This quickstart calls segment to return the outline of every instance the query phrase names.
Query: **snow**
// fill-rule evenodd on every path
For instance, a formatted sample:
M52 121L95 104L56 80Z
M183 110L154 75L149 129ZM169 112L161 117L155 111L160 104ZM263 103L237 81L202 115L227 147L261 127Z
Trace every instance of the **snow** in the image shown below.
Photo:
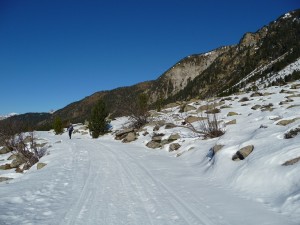
M283 78L288 75L293 73L295 71L300 71L300 59L297 60L293 63L290 64L283 69L277 73L273 75L272 76L269 80L269 84L270 83L274 81L279 78ZM257 83L258 86L259 84L259 82L255 82Z
M18 113L10 113L6 115L0 115L0 120L5 119L12 116L18 115Z
M204 56L208 56L212 54L214 51L211 51L203 54Z
M0 176L11 177L15 179L0 183L0 225L57 224L65 225L72 224L108 225L133 224L139 225L148 224L166 224L241 225L251 225L255 224L266 225L300 225L300 162L290 166L281 166L286 161L300 156L300 135L290 139L284 139L284 133L300 125L300 119L285 126L276 125L281 120L300 118L299 107L288 108L292 105L300 105L300 97L293 97L294 101L279 105L288 94L280 92L283 88L288 91L292 84L282 87L271 87L259 91L270 95L250 97L251 93L233 96L231 100L225 100L225 104L232 108L222 108L217 118L224 123L236 118L237 124L225 126L225 134L218 138L204 140L187 129L180 127L170 129L160 128L158 133L165 133L165 138L177 133L182 137L177 141L181 146L178 151L168 152L168 145L161 149L150 149L145 146L151 139L153 125L145 128L150 134L143 136L143 131L135 142L123 143L114 139L113 133L94 140L87 134L79 133L84 129L83 125L75 125L75 130L79 130L70 141L67 134L55 135L51 132L37 132L37 137L47 140L49 147L48 152L40 161L48 164L38 171L35 166L23 174L17 174L12 170L0 172ZM156 120L164 119L170 122L181 124L180 119L188 115L197 115L195 111L179 114L179 106L162 111ZM239 161L232 161L233 154L246 145L254 145L254 150L246 159ZM128 126L128 118L122 117L112 121L113 132ZM217 144L225 146L209 160L206 156L210 149ZM272 111L251 110L254 105L265 105L273 103ZM9 154L0 155L0 165L5 164ZM189 103L196 107L207 104L200 101ZM227 116L229 112L238 112L236 116ZM243 97L249 97L249 101L239 102ZM292 90L300 93L299 89Z
M290 64L283 69L277 73L273 74L268 73L267 77L271 77L270 78L271 81L267 81L270 83L280 77L284 78L287 75L292 74L293 71L299 71L300 69L300 58L293 63ZM245 76L245 78L244 78L235 85L233 86L237 86L244 82L246 82L252 77L259 73L261 73L272 66L286 57L288 53L286 53L275 59L277 60L272 61L266 65L261 65L263 66L258 67L252 71L252 72ZM256 85L260 88L261 88L267 83L265 82L261 82L258 80L256 81L255 82L255 86ZM249 84L246 86L249 87Z
M287 19L293 16L289 13L286 13L283 17L283 19Z

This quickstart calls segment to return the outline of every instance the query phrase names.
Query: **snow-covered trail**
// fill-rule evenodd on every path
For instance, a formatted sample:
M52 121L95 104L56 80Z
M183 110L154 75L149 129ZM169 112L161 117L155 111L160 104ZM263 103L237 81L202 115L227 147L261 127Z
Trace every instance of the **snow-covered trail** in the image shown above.
M265 206L257 202L243 198L229 189L219 186L212 181L198 176L195 167L176 158L169 156L167 152L144 149L140 146L132 144L125 144L112 140L109 136L95 141L83 136L69 140L64 136L56 136L48 135L48 139L54 145L50 149L50 155L44 158L50 162L43 170L31 172L9 184L0 184L0 225L38 224L61 225L76 224L107 225L134 224L138 225L175 224L182 225L186 224L209 225L233 225L238 224L283 225L296 224L283 215L272 211Z

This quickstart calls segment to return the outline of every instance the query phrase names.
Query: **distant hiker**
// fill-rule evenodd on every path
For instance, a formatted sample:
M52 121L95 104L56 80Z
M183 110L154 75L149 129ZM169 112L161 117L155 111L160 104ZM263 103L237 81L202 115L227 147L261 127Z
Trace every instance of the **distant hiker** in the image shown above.
M72 123L70 123L70 124L67 130L68 130L69 134L69 138L71 139L72 133L74 128L73 127Z

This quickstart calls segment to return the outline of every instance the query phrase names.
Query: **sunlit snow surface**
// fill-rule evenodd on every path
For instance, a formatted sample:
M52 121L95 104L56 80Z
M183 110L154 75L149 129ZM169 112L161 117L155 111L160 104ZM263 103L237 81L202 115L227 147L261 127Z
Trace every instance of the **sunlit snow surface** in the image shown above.
M47 140L49 144L48 154L40 160L48 165L40 170L36 170L36 165L24 174L16 174L13 170L0 172L0 176L11 177L15 179L0 183L0 225L46 224L53 225L77 224L108 225L132 224L141 225L145 224L180 225L186 224L221 225L267 225L300 225L300 162L290 166L281 166L286 161L300 156L300 134L292 139L283 139L284 133L300 125L300 119L286 126L276 125L281 120L300 118L300 97L291 97L295 101L278 105L293 94L282 93L282 89L290 91L294 91L293 95L300 94L300 89L292 89L288 86L274 87L259 91L270 95L250 97L251 93L234 96L223 104L232 107L222 109L217 118L225 123L236 118L237 124L225 126L226 134L219 138L203 140L189 130L181 127L170 129L160 128L158 133L165 133L164 139L176 132L182 137L177 142L182 146L178 151L168 152L169 144L162 149L150 149L145 146L151 139L153 126L145 127L149 134L143 137L144 130L135 142L125 143L115 140L111 134L95 140L87 134L74 133L73 139L69 140L67 133L57 136L50 132L37 132L37 136ZM179 113L179 108L174 107L163 111L157 120L164 119L170 122L180 124L186 113ZM254 145L254 150L245 160L236 162L231 159L235 152L246 145ZM225 145L210 162L206 156L210 148L217 144ZM121 129L126 124L128 118L118 118L112 122L113 130ZM252 110L253 105L267 105L273 103L273 111ZM0 156L0 164L5 164L9 154ZM192 103L196 108L207 103L199 101ZM248 97L251 101L239 102L242 97ZM227 116L228 112L237 112L235 116ZM195 111L190 111L188 114L197 115ZM79 124L75 129L82 129Z

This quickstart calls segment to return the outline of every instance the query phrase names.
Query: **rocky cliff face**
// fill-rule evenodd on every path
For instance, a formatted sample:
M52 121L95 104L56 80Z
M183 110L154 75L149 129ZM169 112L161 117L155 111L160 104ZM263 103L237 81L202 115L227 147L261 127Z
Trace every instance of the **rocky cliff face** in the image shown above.
M254 82L259 79L263 81L267 80L271 76L291 63L295 62L300 56L300 10L296 10L282 16L275 21L253 33L246 33L241 39L239 43L235 46L231 46L214 60L202 73L195 77L192 81L188 83L186 87L167 100L169 102L179 100L186 100L192 98L204 98L224 94L229 94L244 88L249 83ZM241 82L246 76L250 78Z
M266 37L268 30L268 28L266 27L261 28L258 32L254 33L250 33L250 32L245 34L241 40L239 44L242 47L246 47L257 46L260 40L261 40Z
M221 48L217 49L207 53L203 54L189 56L180 61L172 67L162 75L155 81L153 86L148 92L151 98L151 102L155 102L160 98L166 99L176 94L187 86L187 84L193 80L209 67L215 60L215 59L228 50L225 46Z

